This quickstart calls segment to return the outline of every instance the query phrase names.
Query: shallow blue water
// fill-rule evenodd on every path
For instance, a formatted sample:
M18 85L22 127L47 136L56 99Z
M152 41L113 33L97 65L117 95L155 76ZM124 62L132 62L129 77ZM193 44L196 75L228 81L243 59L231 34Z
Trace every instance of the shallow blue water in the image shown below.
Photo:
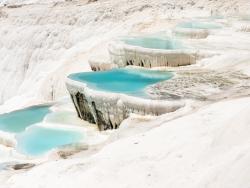
M180 41L169 38L163 37L151 36L149 37L133 37L123 38L122 41L129 45L138 46L146 48L155 49L162 49L169 50L182 49L183 47Z
M34 106L29 108L28 108L11 112L10 113L2 114L0 116L0 130L8 132L11 132L16 133L24 131L26 128L27 127L35 123L41 122L45 116L49 113L50 113L49 106Z
M144 90L147 86L154 84L158 82L170 79L174 75L170 72L166 71L158 71L135 69L124 68L122 69L115 69L108 71L95 72L91 72L77 73L69 75L69 78L78 81L86 83L90 87L94 89L99 90L117 93L122 93L134 96L146 97Z
M44 154L50 150L58 147L61 146L65 145L79 142L83 137L83 134L75 131L72 131L60 129L56 129L48 128L37 126L33 126L24 132L16 136L17 142L17 150L23 153L28 155L35 156Z
M220 25L215 23L203 22L192 21L190 22L184 22L177 25L177 27L185 28L196 29L218 29L222 27Z

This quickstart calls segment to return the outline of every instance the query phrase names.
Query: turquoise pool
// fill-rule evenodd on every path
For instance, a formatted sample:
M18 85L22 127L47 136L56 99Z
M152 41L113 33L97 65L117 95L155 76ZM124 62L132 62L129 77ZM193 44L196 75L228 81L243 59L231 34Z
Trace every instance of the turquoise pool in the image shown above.
M79 142L83 137L83 134L75 131L64 130L62 129L46 128L41 126L37 126L35 125L31 127L26 131L16 136L17 142L17 150L21 152L22 153L33 156L36 156L44 154L50 150L57 148L61 146Z
M45 116L49 113L50 113L49 106L35 106L28 108L11 112L9 113L1 114L0 117L0 130L7 132L17 133L20 132L24 131L27 127L35 123L41 122Z
M43 121L47 115L54 114L48 109L52 106L45 105L41 106L35 106L23 109L0 115L0 130L5 132L14 133L17 143L17 150L22 153L28 155L34 156L43 154L57 147L78 142L83 138L83 134L75 131L65 130L58 128L57 127L57 119L54 119L55 127L54 129L50 128L46 128L41 126L38 126L35 124L43 122ZM60 123L59 119L58 118L59 124Z
M189 22L184 22L177 25L177 27L182 28L197 29L217 29L221 28L221 25L215 23L205 22L191 21Z
M173 77L173 73L166 71L157 71L137 69L121 68L123 69L113 69L108 71L94 72L75 73L68 76L71 79L82 82L86 83L90 87L94 89L104 91L116 93L122 93L134 96L147 97L144 91L147 86L154 84L158 82L170 79Z
M178 49L183 49L183 47L180 41L173 39L165 37L147 36L149 37L133 37L123 38L122 41L129 45L137 46L146 48L155 49L173 50Z

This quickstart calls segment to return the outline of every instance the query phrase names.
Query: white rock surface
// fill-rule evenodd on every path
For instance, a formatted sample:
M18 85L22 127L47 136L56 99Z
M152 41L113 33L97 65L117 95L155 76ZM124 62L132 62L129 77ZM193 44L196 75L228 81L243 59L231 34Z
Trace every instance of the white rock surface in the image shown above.
M249 138L250 126L249 109L250 97L228 101L225 101L210 105L194 113L163 124L149 132L120 140L109 145L96 155L90 158L58 161L51 162L34 168L28 172L18 174L11 177L4 185L10 188L28 188L31 184L33 188L44 187L42 188L59 187L65 188L70 186L77 188L82 186L99 188L100 187L155 187L159 188L168 187L198 187L196 188L205 187L212 188L227 187L231 188L240 187L249 187L250 172L248 167L250 164L250 136Z
M146 31L162 28L162 23L165 23L164 19L169 19L192 16L207 16L211 14L211 9L216 10L222 14L238 14L239 10L242 14L249 10L250 4L248 0L218 1L198 0L194 1L170 0L160 0L147 1L135 0L137 1L123 0L116 1L110 0L101 0L86 5L86 1L79 1L68 2L39 4L34 0L32 4L14 8L2 7L0 21L1 26L0 31L0 57L1 61L0 68L0 103L8 102L8 106L17 101L23 100L23 104L28 103L40 102L57 99L66 93L64 82L64 78L69 72L91 70L87 62L89 52L94 48L106 41L107 42L114 37L124 35L130 32L148 30ZM9 4L21 3L21 1L10 0Z
M126 127L126 122L135 129L121 139L114 131L114 136L117 141L106 145L101 151L95 150L96 154L87 157L84 152L67 160L50 159L31 169L24 171L12 171L0 170L0 188L23 188L86 187L90 188L107 187L138 187L145 188L149 187L198 188L250 188L249 174L250 156L250 135L249 124L250 105L249 93L245 92L235 99L229 94L226 100L212 104L202 103L204 107L200 109L194 108L190 104L186 113L172 113L153 119L149 117L137 118L124 122L122 132ZM64 83L66 75L73 72L88 71L90 67L87 62L93 51L105 51L104 46L114 37L135 33L148 33L171 28L176 24L176 19L208 16L213 12L226 16L230 15L235 16L249 12L250 4L249 0L222 0L218 1L204 0L102 0L86 5L84 1L78 1L58 3L43 3L33 0L28 3L12 0L8 4L31 4L14 8L0 7L0 104L0 113L28 105L57 99L67 94ZM213 54L201 60L195 66L201 68L217 70L238 70L250 76L250 47L249 32L242 32L238 30L237 19L228 19L228 27L217 33L212 33L206 39L184 41L205 54ZM11 148L0 146L0 162L17 160L16 154Z
M90 57L90 59L88 61L90 66L93 72L94 71L104 71L109 70L115 68L119 67L118 66L110 62L110 59L102 56L98 57L99 56L95 57Z

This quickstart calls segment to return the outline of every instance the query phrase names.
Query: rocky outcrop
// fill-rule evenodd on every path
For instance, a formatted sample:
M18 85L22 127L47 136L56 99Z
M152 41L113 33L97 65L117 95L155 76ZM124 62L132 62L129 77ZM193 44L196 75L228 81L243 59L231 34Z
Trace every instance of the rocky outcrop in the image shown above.
M116 41L116 42L111 43L109 46L109 51L111 59L111 62L118 65L118 67L123 67L127 66L132 65L150 68L152 67L156 67L167 66L173 67L189 65L196 63L196 51L187 49L170 50L156 49L152 49L135 46L125 44L125 43Z
M165 113L172 112L184 106L184 103L180 101L171 101L163 100L165 101L147 99L134 97L123 94L114 93L110 93L106 92L93 90L84 83L76 81L67 78L66 85L71 97L74 104L79 117L80 118L94 124L97 124L100 130L114 129L118 128L122 121L128 117L130 113L134 113L142 115L160 115Z

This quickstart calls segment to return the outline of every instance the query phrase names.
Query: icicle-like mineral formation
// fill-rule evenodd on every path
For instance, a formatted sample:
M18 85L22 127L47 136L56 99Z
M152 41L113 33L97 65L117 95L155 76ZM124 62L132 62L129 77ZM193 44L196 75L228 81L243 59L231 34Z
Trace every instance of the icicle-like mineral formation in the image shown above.
M176 28L173 30L173 34L176 36L180 37L184 37L198 39L207 38L209 34L209 31L204 29L197 29L181 28Z
M153 67L168 66L173 67L189 65L194 64L196 61L196 51L189 49L156 49L146 48L139 46L135 46L126 44L123 42L116 42L118 41L111 43L109 46L109 51L111 59L111 62L118 65L118 67L123 67L131 65L145 67L149 68Z
M184 106L184 103L180 101L164 101L147 99L130 96L124 94L116 93L110 93L91 89L84 83L67 78L66 85L71 97L74 104L79 117L80 118L94 124L97 124L100 130L114 129L119 127L122 121L129 117L130 113L134 113L142 115L160 115L165 113L172 112Z

